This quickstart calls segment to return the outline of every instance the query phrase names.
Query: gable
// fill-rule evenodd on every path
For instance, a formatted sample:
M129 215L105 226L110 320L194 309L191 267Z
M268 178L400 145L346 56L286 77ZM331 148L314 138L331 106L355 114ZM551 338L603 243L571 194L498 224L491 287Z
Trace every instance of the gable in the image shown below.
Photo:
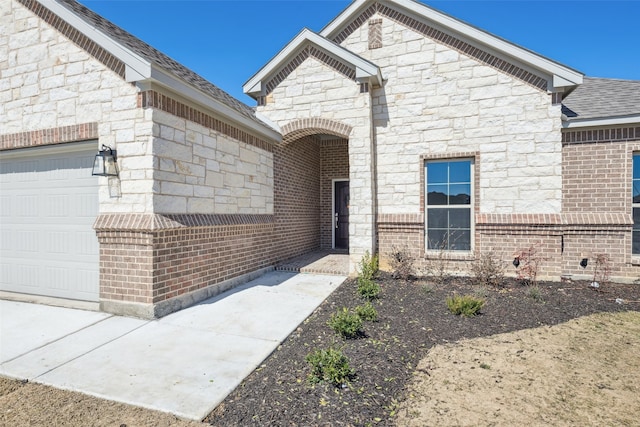
M347 78L359 83L367 83L377 86L382 86L382 78L379 68L374 64L307 29L303 29L294 39L260 70L243 85L244 92L260 101L269 94L288 76L308 58L313 58L330 67Z
M343 43L352 33L366 24L368 20L376 15L390 19L411 29L422 35L523 81L542 90L553 92L569 91L582 82L582 74L551 60L442 13L423 4L410 0L356 0L321 31L321 35L337 43Z

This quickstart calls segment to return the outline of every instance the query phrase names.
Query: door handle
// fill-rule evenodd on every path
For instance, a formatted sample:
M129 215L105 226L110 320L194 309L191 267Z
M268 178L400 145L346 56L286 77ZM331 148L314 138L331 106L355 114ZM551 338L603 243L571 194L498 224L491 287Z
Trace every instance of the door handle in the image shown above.
M337 229L338 227L338 223L339 219L338 212L335 212L335 228Z

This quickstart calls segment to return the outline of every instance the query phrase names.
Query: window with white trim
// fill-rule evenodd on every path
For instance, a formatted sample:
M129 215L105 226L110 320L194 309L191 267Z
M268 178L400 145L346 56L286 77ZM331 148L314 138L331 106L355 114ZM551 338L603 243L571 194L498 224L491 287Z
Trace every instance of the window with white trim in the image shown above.
M640 255L640 153L634 154L633 159L632 193L632 202L633 218L634 222L632 236L632 255Z
M426 242L427 250L466 251L470 251L472 247L472 205L473 159L456 159L454 160L437 160L425 162L425 178Z

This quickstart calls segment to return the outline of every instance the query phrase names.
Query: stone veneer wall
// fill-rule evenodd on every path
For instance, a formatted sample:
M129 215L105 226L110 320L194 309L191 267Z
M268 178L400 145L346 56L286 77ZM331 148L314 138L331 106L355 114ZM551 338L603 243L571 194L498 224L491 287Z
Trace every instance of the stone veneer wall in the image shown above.
M505 262L512 260L514 252L532 243L548 247L553 259L559 250L559 231L545 224L541 214L560 215L562 207L562 189L561 114L559 100L547 94L540 79L418 22L386 6L375 5L362 16L368 15L337 36L337 40L344 47L380 66L385 82L384 88L372 88L373 113L377 151L378 229L379 250L383 255L394 247L408 246L423 267L441 255L436 253L424 253L424 163L426 159L471 157L475 159L474 178L475 250L488 250L493 247L501 251ZM475 253L446 254L451 270L466 271ZM547 265L548 276L556 276L560 271L560 261L552 260ZM499 223L487 223L483 214L502 214ZM377 35L373 44L369 38L372 32Z
M274 255L279 262L320 247L320 149L318 139L313 136L307 136L275 147L274 156L274 204L276 225L274 238L276 243Z
M320 208L321 208L320 221L320 236L322 249L331 249L333 246L334 222L333 217L334 213L333 198L333 179L349 179L349 164L348 141L341 139L325 140L320 143L320 151L321 159L320 163L321 173Z

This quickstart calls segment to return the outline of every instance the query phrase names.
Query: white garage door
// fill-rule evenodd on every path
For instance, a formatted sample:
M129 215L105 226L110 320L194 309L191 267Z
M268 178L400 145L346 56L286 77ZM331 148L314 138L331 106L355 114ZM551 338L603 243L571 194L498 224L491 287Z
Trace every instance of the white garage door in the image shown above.
M92 227L98 213L98 178L91 175L91 168L97 148L96 142L14 150L0 153L0 290L14 292L88 301L99 301L99 258L97 237Z

